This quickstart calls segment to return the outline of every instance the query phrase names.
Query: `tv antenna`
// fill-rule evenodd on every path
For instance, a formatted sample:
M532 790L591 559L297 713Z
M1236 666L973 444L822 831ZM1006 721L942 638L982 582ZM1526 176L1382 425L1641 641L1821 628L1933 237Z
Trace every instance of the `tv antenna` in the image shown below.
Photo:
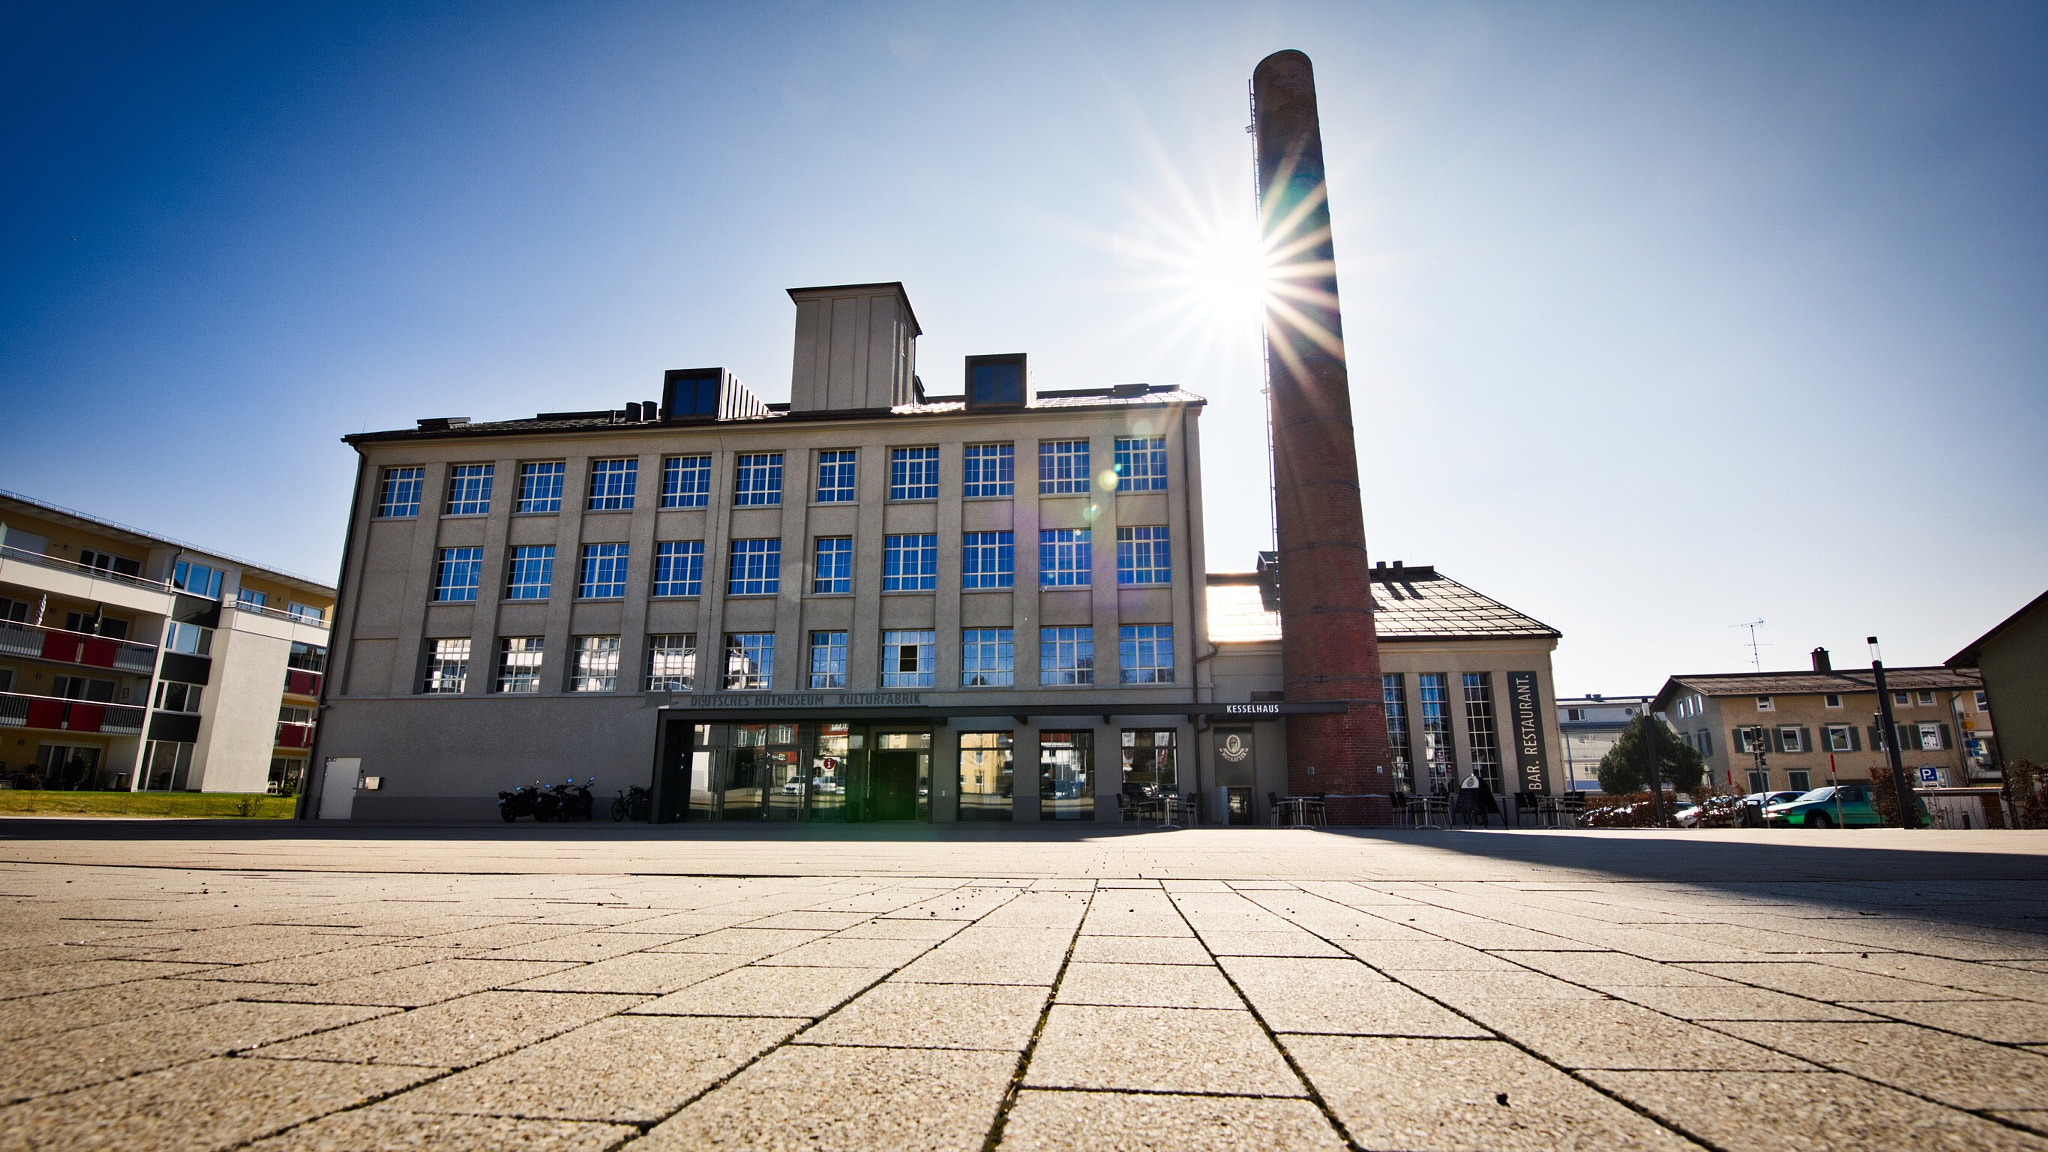
M1730 626L1734 628L1743 628L1749 630L1749 645L1752 650L1752 662L1756 671L1761 672L1760 647L1769 645L1761 645L1757 638L1757 629L1766 622L1761 618L1751 621Z

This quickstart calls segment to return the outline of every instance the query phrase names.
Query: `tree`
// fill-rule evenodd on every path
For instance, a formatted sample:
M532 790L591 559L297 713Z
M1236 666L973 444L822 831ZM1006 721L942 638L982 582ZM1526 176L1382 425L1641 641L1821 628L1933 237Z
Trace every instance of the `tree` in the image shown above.
M1609 795L1623 795L1648 789L1648 759L1644 746L1649 724L1657 724L1656 747L1661 782L1681 792L1691 792L1700 786L1705 774L1705 761L1698 751L1684 742L1669 725L1643 714L1631 721L1612 748L1603 757L1596 770L1602 791Z

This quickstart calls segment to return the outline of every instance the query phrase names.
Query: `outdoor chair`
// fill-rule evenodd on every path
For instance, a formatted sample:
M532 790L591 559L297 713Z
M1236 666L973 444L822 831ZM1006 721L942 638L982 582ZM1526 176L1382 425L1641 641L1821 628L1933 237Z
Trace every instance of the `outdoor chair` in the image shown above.
M1545 799L1536 792L1514 792L1513 796L1515 812L1515 825L1520 828L1526 820L1540 828L1543 823L1542 805Z

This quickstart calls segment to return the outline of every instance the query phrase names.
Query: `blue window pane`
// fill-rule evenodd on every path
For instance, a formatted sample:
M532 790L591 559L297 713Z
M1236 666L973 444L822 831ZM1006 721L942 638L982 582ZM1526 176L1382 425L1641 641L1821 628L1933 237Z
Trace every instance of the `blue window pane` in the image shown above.
M1092 554L1091 531L1087 529L1055 529L1041 531L1040 556L1041 587L1085 587L1092 583Z
M480 580L483 550L478 547L442 548L437 567L434 600L445 602L475 601Z
M1015 461L1014 444L982 444L967 446L964 451L963 468L964 486L963 493L965 497L1006 497L1014 495L1014 473Z
M1090 444L1085 440L1041 441L1040 450L1040 493L1044 495L1067 494L1086 494L1090 489Z
M1174 682L1174 653L1171 625L1134 625L1119 627L1119 662L1120 682L1124 684L1166 684Z
M513 550L505 600L544 600L550 597L554 546L517 546Z
M625 594L629 545L622 543L584 545L578 594L582 598L622 598Z
M1118 437L1115 442L1116 469L1119 491L1162 491L1167 489L1167 461L1164 437Z
M446 513L451 516L488 514L494 470L493 465L464 465L451 468Z
M674 596L698 596L702 594L702 584L704 545L702 541L671 541L658 543L655 564L653 595L657 597Z
M934 447L898 448L891 450L890 500L919 500L936 499L938 494L938 449Z
M405 518L416 517L419 513L424 475L424 467L400 467L386 470L381 484L377 515L381 517Z
M710 458L707 454L665 458L663 466L662 508L670 509L707 507L710 489Z
M822 537L817 539L812 592L818 594L850 594L853 557L852 539L848 537Z
M1171 552L1168 528L1164 526L1133 526L1117 528L1118 581L1120 585L1158 585L1171 583Z
M591 483L588 506L590 511L625 510L633 507L637 484L637 459L598 459L591 463Z
M883 591L930 591L936 588L937 562L936 536L932 534L886 535Z
M773 595L779 592L780 539L775 539L733 540L729 571L728 595Z
M816 501L820 503L852 502L856 500L857 453L851 450L833 450L819 452L818 479Z
M517 511L521 513L555 513L560 512L566 464L558 461L526 464L522 466L520 481L520 495Z
M735 504L739 506L772 506L781 504L783 480L783 453L740 454L736 457Z
M1014 534L1008 531L967 533L963 534L963 554L962 585L964 589L1005 589L1013 587L1015 561Z

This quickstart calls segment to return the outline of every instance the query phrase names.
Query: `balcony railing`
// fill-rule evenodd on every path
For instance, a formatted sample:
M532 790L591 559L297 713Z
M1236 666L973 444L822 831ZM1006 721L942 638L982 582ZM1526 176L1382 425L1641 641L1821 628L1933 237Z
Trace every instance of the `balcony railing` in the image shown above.
M302 749L311 747L315 725L308 723L279 722L277 726L275 748Z
M155 666L157 649L149 645L9 621L0 621L0 654L61 662L149 675Z
M13 693L0 693L0 727L8 727L116 735L138 735L142 732L146 711L142 707Z
M324 616L316 617L238 598L233 603L233 607L240 611L308 625L325 629L328 625Z
M0 558L25 562L33 565L71 572L93 578L108 580L160 592L172 593L177 590L167 583L89 566L42 553L0 544Z
M319 697L323 676L322 672L288 667L285 677L284 693L306 697Z

